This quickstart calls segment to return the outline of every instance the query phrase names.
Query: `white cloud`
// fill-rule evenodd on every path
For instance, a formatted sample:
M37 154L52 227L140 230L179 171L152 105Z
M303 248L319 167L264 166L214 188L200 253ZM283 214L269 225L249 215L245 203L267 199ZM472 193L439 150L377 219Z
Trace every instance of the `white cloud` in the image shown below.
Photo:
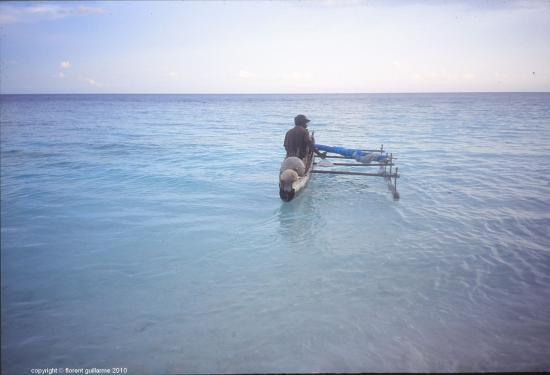
M23 13L36 14L45 14L60 17L82 14L99 14L106 13L104 9L100 8L85 6L80 6L76 7L72 6L46 5L40 5L38 6L34 6L23 8Z
M89 14L101 14L106 13L105 9L97 7L65 5L50 4L30 5L6 5L2 4L0 7L0 24L6 24L22 22L34 22L42 20L53 20L73 16Z
M255 78L257 75L255 73L247 71L248 70L240 70L239 73L239 77L244 79L248 79Z
M95 7L81 6L74 11L78 14L102 14L106 13L105 9Z
M60 69L56 77L63 79L67 77L65 73L66 70L70 68L71 68L72 65L71 65L70 61L66 60L68 61L61 61L59 64L59 69Z
M101 87L104 86L100 83L91 78L87 77L85 77L84 80L85 81L90 85L96 87Z
M32 14L42 14L55 13L55 9L58 9L50 6L33 6L25 9L26 12Z
M180 75L176 72L172 71L168 73L168 76L172 78L176 78Z

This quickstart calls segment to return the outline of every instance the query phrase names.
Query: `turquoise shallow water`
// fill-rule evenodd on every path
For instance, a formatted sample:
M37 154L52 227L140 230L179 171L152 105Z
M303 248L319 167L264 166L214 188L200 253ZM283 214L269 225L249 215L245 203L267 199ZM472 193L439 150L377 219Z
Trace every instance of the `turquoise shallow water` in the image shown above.
M550 94L391 94L385 95L99 95L1 96L1 157L2 365L6 373L26 373L36 367L127 367L131 373L430 371L550 371ZM310 116L318 143L356 147L383 147L398 156L400 201L393 201L382 179L316 174L304 192L290 204L279 201L277 179L284 134L298 112Z

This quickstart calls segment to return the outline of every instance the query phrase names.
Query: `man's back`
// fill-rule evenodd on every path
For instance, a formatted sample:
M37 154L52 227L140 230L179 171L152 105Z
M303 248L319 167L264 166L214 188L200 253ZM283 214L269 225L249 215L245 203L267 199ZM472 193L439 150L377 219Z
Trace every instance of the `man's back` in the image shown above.
M289 130L286 134L284 142L284 146L287 152L287 157L294 156L298 157L302 159L307 155L307 149L310 142L309 133L304 127L298 125L293 128Z

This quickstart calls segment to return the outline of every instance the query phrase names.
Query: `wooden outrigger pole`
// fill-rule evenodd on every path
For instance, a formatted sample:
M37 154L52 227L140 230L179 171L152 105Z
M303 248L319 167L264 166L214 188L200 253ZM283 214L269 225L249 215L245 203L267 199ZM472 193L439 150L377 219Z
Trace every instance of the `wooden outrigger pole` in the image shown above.
M390 153L388 157L384 162L372 163L368 164L364 163L330 163L335 166L358 167L374 167L372 166L384 167L384 169L377 173L361 172L338 170L324 170L312 169L310 173L329 174L351 175L358 176L368 176L383 177L386 181L389 189L394 199L397 200L400 198L399 192L397 190L397 178L400 177L397 166L393 172L394 165L395 167L393 154ZM326 158L347 159L356 160L349 157L338 155L327 155ZM370 150L361 150L367 152L380 152L380 154L384 153L383 144L380 149ZM314 166L318 164L314 162ZM387 171L389 166L389 172Z

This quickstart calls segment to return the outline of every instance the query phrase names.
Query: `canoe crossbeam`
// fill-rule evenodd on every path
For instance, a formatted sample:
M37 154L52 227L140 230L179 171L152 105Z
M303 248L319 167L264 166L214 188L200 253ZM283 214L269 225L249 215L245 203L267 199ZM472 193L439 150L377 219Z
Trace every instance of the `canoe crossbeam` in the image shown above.
M369 164L361 163L341 163L335 162L337 163L332 163L328 166L336 165L334 166L378 166L382 167L385 166L389 166L390 164L391 163L373 163ZM320 164L316 162L315 165L316 165ZM393 164L391 164L391 165L395 165Z
M356 160L355 158L347 157L339 155L328 155L324 157L326 158L343 159ZM394 160L398 159L397 157L393 157ZM317 155L316 157L318 157Z
M369 176L382 177L393 178L397 178L400 176L399 175L395 173L391 174L383 173L385 172L380 173L376 173L356 172L349 171L333 170L315 170L315 169L311 171L311 173L330 174L337 174L352 175Z

